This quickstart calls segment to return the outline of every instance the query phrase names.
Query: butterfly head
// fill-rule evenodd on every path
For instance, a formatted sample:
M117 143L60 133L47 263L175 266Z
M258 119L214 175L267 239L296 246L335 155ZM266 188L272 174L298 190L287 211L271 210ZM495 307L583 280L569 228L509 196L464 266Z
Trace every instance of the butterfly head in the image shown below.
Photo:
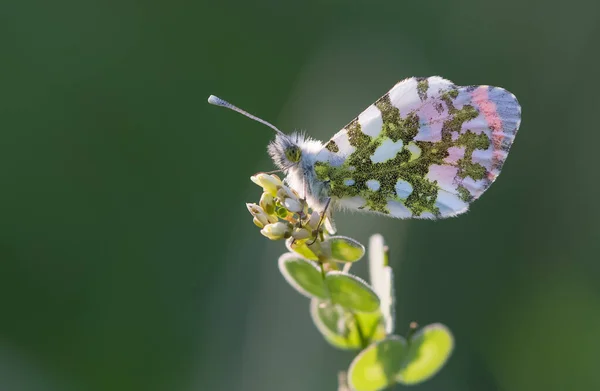
M302 145L305 139L304 135L297 133L290 134L292 135L277 134L275 139L268 145L268 151L276 166L282 170L287 169L296 165L302 160L303 156Z

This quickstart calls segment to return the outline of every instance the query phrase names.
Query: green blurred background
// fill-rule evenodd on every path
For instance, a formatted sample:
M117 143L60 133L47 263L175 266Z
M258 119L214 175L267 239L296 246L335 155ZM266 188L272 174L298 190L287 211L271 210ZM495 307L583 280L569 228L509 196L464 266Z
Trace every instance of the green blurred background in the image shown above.
M462 217L445 221L403 221L353 214L338 214L339 232L366 242L371 233L382 232L390 244L396 280L398 330L403 333L411 320L424 324L440 320L454 331L458 347L441 374L414 390L538 391L600 389L600 266L598 146L600 3L593 1L487 1L353 2L58 0L1 0L0 13L0 391L43 390L214 390L275 391L336 390L336 372L347 367L353 355L329 348L309 319L308 301L290 288L279 274L275 263L284 246L261 237L243 203L257 201L261 192L248 178L257 171L273 169L264 149L273 135L266 127L205 102L209 94L219 95L286 130L305 129L316 138L327 139L399 80L412 76L442 75L460 85L483 84L502 86L516 94L524 110L521 130L498 182ZM366 263L356 267L365 274Z

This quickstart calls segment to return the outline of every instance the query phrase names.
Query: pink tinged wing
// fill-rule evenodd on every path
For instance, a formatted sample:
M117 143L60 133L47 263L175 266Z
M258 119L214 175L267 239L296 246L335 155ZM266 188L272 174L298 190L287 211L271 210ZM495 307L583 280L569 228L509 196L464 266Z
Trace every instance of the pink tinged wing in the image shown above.
M442 140L442 129L444 122L450 118L448 107L444 105L440 97L443 93L453 88L456 88L452 82L437 76L427 78L428 87L425 95L421 97L422 99L415 112L418 115L420 124L418 132L413 141L438 142Z
M443 112L448 109L443 107L441 114L436 107L434 100L427 100L424 104L417 112L420 121L418 133L414 138L415 141L435 142L440 142L442 139L442 128L444 124L444 119L448 119L449 115L447 112Z
M477 109L479 115L475 120L463 123L462 132L470 131L477 134L484 133L490 140L490 146L485 150L475 149L471 155L473 163L477 163L486 168L487 173L485 180L475 180L469 177L464 178L461 184L470 191L474 199L479 198L498 176L507 157L520 125L521 113L521 108L515 96L503 88L490 86L477 86L475 87L464 87L459 90L461 94L470 95L471 104Z
M488 149L474 149L470 154L471 162L484 167L486 172L484 179L476 179L466 175L459 175L458 169L461 159L465 159L466 147L459 145L448 148L448 155L444 160L442 165L431 165L427 179L436 180L440 189L435 205L439 208L441 217L447 217L462 213L468 209L468 203L480 197L500 173L520 124L521 109L515 95L499 87L485 86L456 87L449 81L436 77L429 77L427 95L420 105L414 104L414 95L404 94L404 99L419 117L419 131L413 140L434 143L442 141L444 125L455 118L455 114L466 106L473 107L479 115L474 118L463 122L458 131L451 132L450 139L456 141L467 132L487 136L490 142ZM419 218L432 218L427 213ZM469 194L465 198L465 189ZM447 94L450 90L454 94Z
M465 153L466 148L463 146L456 146L448 148L448 153L449 155L444 160L445 163L452 164L457 164L459 160L463 158Z
M480 197L499 175L520 124L521 109L515 96L502 88L487 86L457 87L458 94L451 102L455 110L460 110L468 105L473 107L478 113L476 117L468 121L463 122L459 132L453 132L451 139L455 141L462 135L469 132L479 135L485 135L490 140L488 149L474 149L471 154L471 163L485 167L485 175L483 179L460 175L457 169L461 160L465 158L466 147L462 146L456 146L448 148L448 155L443 161L448 165L432 165L427 176L429 180L436 180L440 189L436 203L442 217L452 216L468 210L468 203ZM439 113L444 122L451 119L452 115L445 109ZM469 193L468 201L464 196L465 189ZM429 118L430 122L435 122L435 118Z
M390 104L397 109L402 119L414 114L419 118L419 128L413 139L403 143L409 146L414 142L439 143L449 139L457 144L447 148L448 155L440 162L432 163L425 175L428 180L436 182L439 188L435 204L440 213L423 212L416 215L404 203L412 188L409 183L398 187L398 197L387 204L389 215L404 218L436 218L454 216L468 210L468 204L482 195L499 174L520 125L521 109L515 96L502 88L487 86L460 87L445 79L435 76L424 79L409 78L395 85L387 94ZM348 129L358 124L361 132L376 139L381 133L383 128L382 112L375 105L371 105L353 121L332 138L336 148L326 148L328 144L317 155L317 161L326 161L335 166L341 165L357 149L349 143ZM485 135L489 141L487 149L468 148L460 143L461 135L472 133L479 136ZM474 164L485 168L484 178L467 176L461 167L468 158ZM351 209L365 210L365 197L358 196L351 199L339 199L339 206ZM475 112L475 117L461 122L459 127L449 125L457 122L457 113L465 108ZM416 158L428 158L424 155Z
M515 96L503 88L488 86L457 87L447 80L430 77L427 97L414 112L419 116L420 128L414 140L434 143L441 141L444 124L453 119L453 113L470 105L479 113L476 117L462 123L459 131L450 133L451 140L457 141L461 135L470 132L478 135L485 134L490 141L488 149L474 149L471 154L471 161L484 167L486 171L485 179L475 179L469 176L461 177L456 170L461 159L465 158L465 146L453 146L448 149L448 155L443 162L449 166L433 165L427 176L437 181L441 191L436 202L442 217L458 214L466 210L468 205L459 191L460 186L470 193L469 203L481 196L498 176L505 161L520 124L521 108ZM450 95L444 94L455 89L457 94L451 98L452 109L448 104L447 100Z
M456 179L458 172L459 168L455 166L449 165L439 165L433 164L429 167L429 171L425 178L431 182L436 181L440 189L451 192L456 192Z

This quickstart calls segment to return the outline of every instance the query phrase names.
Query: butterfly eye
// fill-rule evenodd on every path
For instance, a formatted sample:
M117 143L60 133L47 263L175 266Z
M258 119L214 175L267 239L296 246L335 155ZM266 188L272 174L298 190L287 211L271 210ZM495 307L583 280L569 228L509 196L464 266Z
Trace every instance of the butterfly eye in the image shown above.
M291 162L295 163L299 161L301 157L301 151L299 147L295 146L291 146L285 150L285 154L287 159Z

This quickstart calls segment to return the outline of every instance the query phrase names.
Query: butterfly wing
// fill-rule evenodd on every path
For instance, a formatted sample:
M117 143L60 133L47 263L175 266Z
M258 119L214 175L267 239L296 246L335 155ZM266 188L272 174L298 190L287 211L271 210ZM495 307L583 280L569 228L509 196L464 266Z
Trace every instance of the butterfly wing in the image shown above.
M515 96L502 88L489 86L459 87L439 76L425 78L409 78L400 82L330 139L316 156L315 172L318 179L329 182L331 196L338 207L373 212L400 218L443 218L457 215L466 211L470 203L482 195L499 174L520 124L521 109Z

